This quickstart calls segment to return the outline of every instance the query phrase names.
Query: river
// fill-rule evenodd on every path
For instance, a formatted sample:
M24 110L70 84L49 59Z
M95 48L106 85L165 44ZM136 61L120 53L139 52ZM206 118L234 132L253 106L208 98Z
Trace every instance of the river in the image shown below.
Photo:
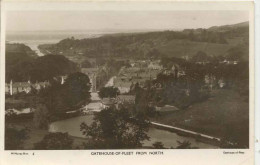
M191 142L191 146L196 147L208 149L213 149L218 147L200 142L198 142L193 138L180 136L175 133L167 131L154 128L150 128L148 134L149 137L150 135L150 141L144 141L144 146L152 146L153 142L159 141L163 143L165 147L169 148L171 147L175 147L178 145L177 141L181 141L187 140ZM83 121L84 122L89 125L93 122L93 115L88 115L84 116L81 116L68 119L54 122L50 124L49 129L50 132L68 132L71 136L80 137L84 138L84 136L80 130L80 125Z
M28 46L34 51L35 51L38 56L42 56L45 55L39 51L38 47L39 45L44 44L53 44L57 43L62 40L68 38L73 37L76 39L90 38L94 38L99 37L105 34L112 34L116 32L112 32L106 31L108 32L88 31L18 31L16 32L7 32L6 36L6 40L10 43L20 43L24 44Z

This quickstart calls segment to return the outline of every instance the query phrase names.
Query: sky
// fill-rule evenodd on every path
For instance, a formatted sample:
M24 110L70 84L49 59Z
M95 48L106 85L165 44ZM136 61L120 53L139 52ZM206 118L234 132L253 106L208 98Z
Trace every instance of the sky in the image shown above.
M6 14L6 30L9 31L122 31L155 30L180 30L190 28L207 28L213 26L217 26L244 22L249 20L248 12L244 11L8 11Z

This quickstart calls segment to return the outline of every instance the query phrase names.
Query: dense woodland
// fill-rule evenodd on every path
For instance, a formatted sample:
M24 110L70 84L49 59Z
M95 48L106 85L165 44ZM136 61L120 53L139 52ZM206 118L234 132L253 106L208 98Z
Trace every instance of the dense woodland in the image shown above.
M37 82L49 80L56 76L64 75L75 72L79 70L76 64L68 60L68 59L63 56L59 55L48 55L40 57L38 57L34 54L33 56L32 52L33 52L30 48L25 45L21 44L17 44L20 46L14 48L13 44L9 44L7 45L6 56L6 82L10 82L11 79L15 82L28 81L34 82L39 81ZM8 49L11 47L13 49Z

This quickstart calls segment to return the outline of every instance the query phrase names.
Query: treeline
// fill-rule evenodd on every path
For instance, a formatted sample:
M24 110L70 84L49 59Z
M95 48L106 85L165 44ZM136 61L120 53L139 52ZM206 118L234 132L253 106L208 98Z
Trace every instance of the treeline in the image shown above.
M236 37L243 38L244 42L248 44L248 25L246 30L243 26L242 30L238 30L241 28L232 29L232 28L226 31L211 30L205 29L189 29L182 31L166 31L158 32L136 33L122 34L106 35L98 38L84 39L79 40L73 37L62 40L56 44L52 44L40 45L39 48L43 53L50 52L57 54L59 53L68 56L81 55L91 57L117 57L140 58L148 58L155 55L156 52L156 56L162 56L167 55L170 55L164 52L169 52L163 47L173 41L180 40L184 40L197 42L201 42L221 44L225 45L228 44L228 39ZM154 52L155 49L161 50L160 51Z

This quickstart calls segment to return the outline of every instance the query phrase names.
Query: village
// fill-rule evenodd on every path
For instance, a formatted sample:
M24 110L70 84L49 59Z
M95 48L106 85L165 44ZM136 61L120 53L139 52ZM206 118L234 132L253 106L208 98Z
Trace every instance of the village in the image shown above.
M104 87L112 87L118 89L118 94L114 97L100 98L98 88L101 89L102 87L97 87L97 78L101 72L107 69L106 66L87 68L81 67L81 72L88 76L90 80L91 86L90 93L91 91L91 102L80 109L83 114L87 114L95 112L99 112L103 109L113 106L117 107L121 104L128 103L135 104L136 96L130 93L137 83L140 87L146 89L148 81L156 80L159 73L166 75L172 75L178 78L186 76L185 72L185 68L181 68L178 64L174 64L171 68L164 68L162 65L160 60L129 60L130 67L122 66L119 71L117 75L110 77L108 81L105 83ZM5 94L10 96L15 95L22 93L28 94L33 92L37 92L51 85L50 84L49 79L43 82L39 82L31 83L29 79L27 82L13 82L11 79L10 83L5 83ZM212 75L207 74L204 78L204 85L207 86L212 90L213 86L215 88L217 83L218 88L225 88L225 82L223 78L219 79ZM157 111L175 111L180 109L172 105L164 105L163 107L159 106L155 107ZM9 111L16 112L17 114L28 113L33 113L33 108L26 108L25 110L11 109L7 109L5 113L9 113ZM63 85L68 75L62 75L52 78L59 81ZM220 64L231 65L236 65L239 61L229 61L225 60L220 62ZM152 87L159 91L162 87L162 84L157 83ZM209 61L201 61L195 63L199 65L204 65L210 63ZM73 110L65 113L73 113L79 110ZM189 95L189 89L182 89L185 90L187 95ZM92 59L92 63L96 60Z

